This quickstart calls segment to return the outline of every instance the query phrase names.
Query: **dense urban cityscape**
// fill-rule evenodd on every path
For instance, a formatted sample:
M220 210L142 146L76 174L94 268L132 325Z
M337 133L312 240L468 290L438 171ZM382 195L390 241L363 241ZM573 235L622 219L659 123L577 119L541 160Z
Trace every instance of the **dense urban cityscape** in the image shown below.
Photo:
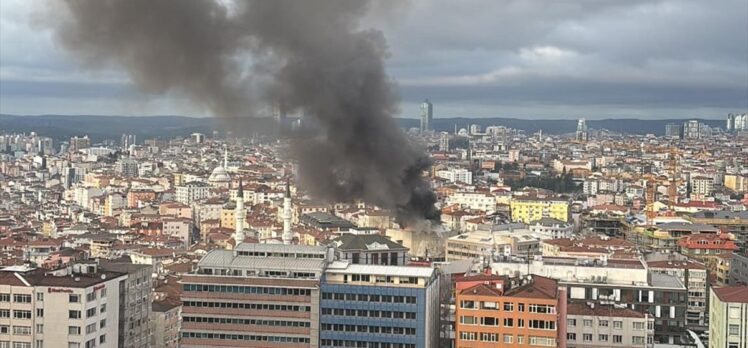
M748 348L748 0L649 0L458 0L1 0L0 5L0 348L297 348Z
M450 133L430 130L434 105L424 101L420 127L408 130L411 141L427 149L433 167L423 174L437 194L442 223L430 229L398 225L392 211L361 202L324 202L311 199L296 183L294 164L281 160L287 141L226 137L217 132L170 139L140 139L132 133L97 143L83 134L61 142L36 133L0 135L0 240L3 267L0 273L0 338L19 347L64 342L70 347L116 346L133 347L273 346L368 347L487 347L495 344L572 347L651 347L659 344L693 345L697 339L719 348L727 342L747 342L745 316L748 299L748 121L745 114L728 115L724 128L712 128L695 121L667 125L666 136L620 134L602 129L589 129L581 118L576 133L559 135L532 134L500 126L462 128Z

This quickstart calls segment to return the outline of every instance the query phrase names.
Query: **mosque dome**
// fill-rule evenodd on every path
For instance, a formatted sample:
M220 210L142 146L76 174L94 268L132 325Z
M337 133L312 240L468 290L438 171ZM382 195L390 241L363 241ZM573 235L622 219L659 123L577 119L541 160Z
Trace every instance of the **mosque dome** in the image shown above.
M214 183L230 182L231 178L224 168L221 166L219 166L214 169L209 177L209 182Z

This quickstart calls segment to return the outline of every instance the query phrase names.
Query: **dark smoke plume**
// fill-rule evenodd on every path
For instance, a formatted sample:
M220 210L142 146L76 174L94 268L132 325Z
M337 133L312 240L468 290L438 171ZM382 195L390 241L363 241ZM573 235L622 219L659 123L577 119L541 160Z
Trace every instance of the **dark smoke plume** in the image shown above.
M314 197L334 201L349 201L358 199L397 211L400 223L421 219L439 220L439 211L434 207L435 195L420 174L431 165L423 153L410 144L391 116L397 111L397 101L392 82L385 72L386 42L380 31L360 29L359 23L369 7L368 2L355 0L329 0L319 1L269 0L222 2L206 0L70 0L55 4L49 20L60 43L84 64L98 66L113 63L124 67L138 87L147 93L162 94L168 92L182 93L217 116L228 118L261 115L280 99L289 111L297 111L310 118L323 130L322 134L296 142L292 154L299 163L300 182Z

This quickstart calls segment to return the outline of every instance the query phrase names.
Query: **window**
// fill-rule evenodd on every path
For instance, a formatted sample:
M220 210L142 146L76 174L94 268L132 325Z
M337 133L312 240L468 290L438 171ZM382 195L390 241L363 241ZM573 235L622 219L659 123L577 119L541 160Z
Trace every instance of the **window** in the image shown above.
M548 330L554 330L556 329L555 325L555 321L551 321L541 320L531 319L533 320L529 320L529 328L535 329Z
M68 348L80 348L80 343L74 342L68 342Z
M460 322L461 324L470 325L475 325L476 323L476 317L470 316L461 316L460 318Z
M13 348L31 348L31 343L21 342L13 342Z
M100 313L105 313L106 311L106 304L102 304L100 309Z
M613 342L618 344L622 343L622 336L620 335L613 335Z
M476 309L474 301L461 301L461 308L466 309Z
M544 337L534 336L529 336L529 344L535 346L539 346L556 347L556 342L555 338Z
M599 326L602 327L608 327L608 320L599 320L598 323Z
M567 333L567 340L572 341L576 341L576 333Z
M85 348L91 348L96 347L96 338L89 340L85 343Z
M623 322L621 321L614 321L613 324L614 329L622 329L623 325Z
M5 325L0 325L0 334L8 334L9 332L9 326Z
M102 288L100 291L100 295L102 298L106 297L107 293L107 289L106 288Z
M92 333L96 331L96 323L93 323L86 326L86 333L87 335Z
M102 319L100 322L100 328L105 328L106 326L106 319Z
M88 293L86 296L86 301L89 302L96 300L97 296L95 290L94 292Z
M86 317L88 318L96 315L96 307L91 308L87 309L86 313Z
M44 329L43 324L36 324L36 333L38 334L42 334L44 333Z
M68 330L68 334L71 335L80 335L81 330L79 326L69 326Z
M503 342L509 344L513 342L513 335L508 334L504 334L503 338Z
M632 343L636 345L644 345L645 343L645 338L642 336L633 336L632 339Z
M16 335L31 335L31 327L29 326L15 326L14 324L13 329L13 334Z
M37 291L36 296L37 301L43 301L44 299L44 293L42 292L38 292Z
M567 325L570 327L576 327L576 319L567 319Z
M525 304L521 303L519 304L518 305L518 311L520 312L524 312L525 310Z
M513 303L504 303L504 310L507 311L511 311L509 312L513 311Z
M591 342L592 340L592 334L585 334L587 333L583 334L583 341L586 342Z
M0 302L10 302L10 294L8 293L0 293Z
M75 310L70 310L69 313L69 318L72 319L80 319L81 317L81 311Z
M593 321L590 319L584 319L583 324L584 322L584 327L592 327L593 325Z
M100 337L99 335L99 343L102 344L106 342L106 337L105 335L101 335Z
M461 332L460 333L460 339L463 340L473 341L476 340L477 334L474 332L467 332L463 331Z
M513 327L513 318L504 318L504 326L507 327Z
M44 310L41 308L37 308L36 311L36 316L39 317L43 317L44 315Z
M10 310L6 309L0 309L0 318L10 318Z
M13 313L13 317L16 319L31 319L31 311L21 310L14 310Z
M482 325L487 326L499 326L499 320L498 318L490 317L483 317L482 319L481 317Z
M69 297L69 302L72 303L79 303L80 301L80 295L74 294L70 294Z
M633 330L635 330L639 331L644 330L644 327L646 325L642 322L633 322Z
M498 334L494 333L481 333L481 341L488 342L498 342Z
M728 328L728 334L731 335L739 335L739 327L738 325L734 325L730 324Z
M35 348L43 348L43 340L36 340L35 343Z
M607 342L608 340L608 335L606 334L599 334L598 336L598 340L602 342Z
M31 299L31 295L18 294L14 294L13 299L14 297L14 302L19 303L31 303L32 297Z

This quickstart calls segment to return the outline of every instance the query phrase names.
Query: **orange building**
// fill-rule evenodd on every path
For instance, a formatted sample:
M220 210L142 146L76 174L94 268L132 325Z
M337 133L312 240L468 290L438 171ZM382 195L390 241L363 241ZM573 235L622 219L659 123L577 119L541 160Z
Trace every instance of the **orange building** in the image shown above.
M564 320L566 305L566 293L564 288L559 288L557 281L549 278L534 275L521 278L509 278L502 276L481 274L458 280L456 284L456 323L455 348L504 347L566 347L566 326Z
M150 202L156 200L156 195L155 191L148 189L133 189L128 192L127 197L127 208L135 208L139 206L139 202Z

